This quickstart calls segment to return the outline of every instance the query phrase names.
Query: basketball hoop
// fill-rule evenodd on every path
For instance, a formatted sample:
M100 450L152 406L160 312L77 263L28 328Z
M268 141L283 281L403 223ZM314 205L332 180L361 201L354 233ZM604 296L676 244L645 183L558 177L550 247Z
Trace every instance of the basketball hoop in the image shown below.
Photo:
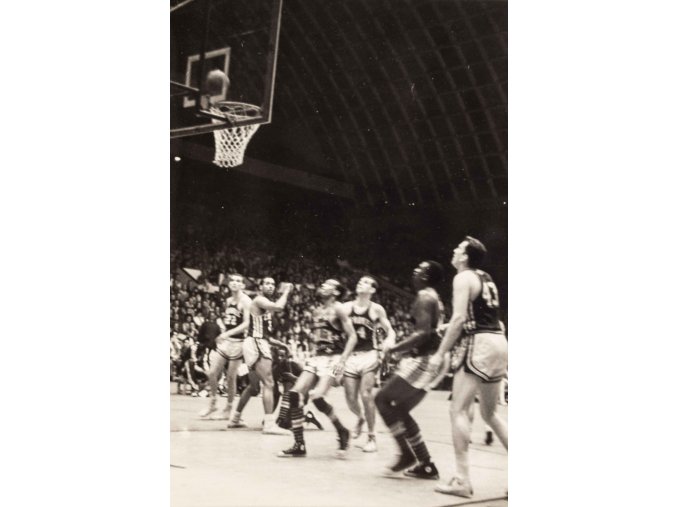
M215 154L213 163L218 166L224 168L234 167L243 164L244 154L248 143L260 124L251 124L220 129L213 132L215 140ZM223 101L212 105L209 112L234 122L261 118L261 108L254 105L239 102ZM216 124L219 120L211 120Z

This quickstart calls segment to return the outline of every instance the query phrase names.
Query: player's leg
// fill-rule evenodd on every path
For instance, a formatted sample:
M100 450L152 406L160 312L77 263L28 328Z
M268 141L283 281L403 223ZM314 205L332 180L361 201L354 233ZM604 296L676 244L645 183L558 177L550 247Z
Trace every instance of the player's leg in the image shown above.
M348 407L358 418L357 423L351 438L355 439L359 437L362 431L362 427L365 421L358 399L358 395L360 384L360 378L346 373L343 377L343 383L346 400Z
M407 431L403 420L410 407L415 406L425 395L425 391L418 389L414 389L411 385L398 375L394 373L383 386L375 398L375 404L381 416L388 427L399 448L399 453L395 463L388 468L386 475L399 472L416 463L416 458L407 438Z
M508 449L508 430L506 422L497 414L496 409L498 403L500 390L502 387L502 382L485 383L480 381L479 385L480 397L480 409L482 417L486 423L494 432L506 449Z
M373 390L376 384L376 374L377 370L373 370L363 374L360 384L360 395L361 397L368 429L368 438L367 442L363 448L363 452L373 452L377 451L375 437L375 417L376 409Z
M452 437L456 462L456 472L448 483L436 485L435 491L465 497L472 497L472 487L470 482L469 473L468 451L470 434L470 412L474 407L474 399L479 387L480 381L479 377L466 371L462 366L455 374L453 378L453 396L450 406Z
M258 376L255 371L250 370L248 374L249 378L249 384L242 393L235 411L228 425L228 428L235 428L246 427L246 424L241 419L241 415L244 409L251 398L257 396L260 392L260 381Z
M263 434L269 434L286 435L290 432L279 427L275 424L273 412L274 408L274 395L273 390L275 386L272 369L272 360L267 358L261 357L255 366L255 370L262 383L262 398L264 410L264 417Z
M218 380L223 370L226 363L226 359L220 352L212 352L210 359L210 367L207 375L210 388L210 394L208 407L203 410L199 413L199 417L207 417L216 411L216 403L218 396Z
M335 385L336 379L330 373L331 363L329 363L323 374L319 379L312 395L311 399L318 410L326 415L330 420L336 429L338 434L339 446L336 456L340 458L344 457L349 445L350 433L348 429L342 424L335 412L333 406L326 401L325 397L331 387Z
M303 401L307 396L309 391L316 385L318 378L316 374L311 371L304 370L299 376L294 386L288 393L288 407L291 428L294 438L294 445L290 448L282 451L278 453L278 457L302 457L306 455L306 451L303 430L304 417L303 410Z

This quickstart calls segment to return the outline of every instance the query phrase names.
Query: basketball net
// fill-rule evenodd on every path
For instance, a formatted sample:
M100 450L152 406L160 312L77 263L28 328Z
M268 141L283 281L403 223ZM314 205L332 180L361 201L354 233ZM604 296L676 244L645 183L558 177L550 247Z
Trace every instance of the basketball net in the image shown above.
M234 167L242 164L247 146L254 133L259 129L259 124L239 126L217 130L213 132L215 140L215 153L213 163L218 166L224 168ZM213 105L210 109L210 113L230 119L231 121L244 120L251 118L260 113L259 107L243 103L231 102L221 102ZM216 124L219 120L211 120Z

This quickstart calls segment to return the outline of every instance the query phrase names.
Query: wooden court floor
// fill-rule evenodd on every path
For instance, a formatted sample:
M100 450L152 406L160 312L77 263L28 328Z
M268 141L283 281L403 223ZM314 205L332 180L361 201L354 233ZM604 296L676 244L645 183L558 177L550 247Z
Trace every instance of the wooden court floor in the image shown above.
M395 444L378 414L376 426L378 453L363 453L360 448L366 439L364 435L352 444L344 460L334 458L333 453L337 446L335 429L323 414L313 411L324 426L324 431L310 429L306 432L307 458L277 458L277 452L290 446L293 440L291 436L262 435L260 431L263 413L260 397L251 400L242 416L249 428L227 430L225 421L201 420L196 414L207 405L207 399L172 394L170 405L170 482L172 507L281 507L285 506L356 507L439 507L455 505L474 505L488 507L507 507L508 469L507 453L496 439L491 447L484 444L484 424L478 415L475 419L470 453L471 471L475 493L471 500L433 492L435 481L406 478L384 478L379 475L380 471L393 460ZM448 479L453 469L453 451L447 401L448 392L436 391L430 393L413 412L442 478ZM351 429L357 419L347 408L342 390L336 388L330 392L328 399L345 425ZM499 406L499 410L506 419L508 406ZM225 406L225 398L218 398L219 407Z

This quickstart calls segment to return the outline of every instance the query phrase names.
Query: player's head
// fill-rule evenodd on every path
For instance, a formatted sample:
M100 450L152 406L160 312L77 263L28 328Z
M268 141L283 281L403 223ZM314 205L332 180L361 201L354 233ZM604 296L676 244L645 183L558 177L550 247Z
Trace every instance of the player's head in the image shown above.
M437 285L442 281L443 275L443 269L441 265L434 261L422 261L414 270L412 276L412 281L414 288L418 290L422 288L431 286L433 287Z
M241 274L237 273L229 274L228 281L228 286L231 292L238 292L244 289L245 285L244 282L244 278Z
M259 288L261 292L264 296L269 297L273 296L274 292L275 292L276 284L275 280L271 277L264 277L259 284Z
M487 253L486 247L478 240L470 236L466 236L462 242L454 249L451 264L457 269L464 267L473 268L480 268L482 265Z
M345 293L345 289L340 282L334 279L328 279L318 288L317 293L321 299L326 300L333 298L336 299L340 299Z
M357 283L355 291L359 295L367 295L371 296L376 292L378 288L378 284L376 280L370 276L366 275L361 277Z

